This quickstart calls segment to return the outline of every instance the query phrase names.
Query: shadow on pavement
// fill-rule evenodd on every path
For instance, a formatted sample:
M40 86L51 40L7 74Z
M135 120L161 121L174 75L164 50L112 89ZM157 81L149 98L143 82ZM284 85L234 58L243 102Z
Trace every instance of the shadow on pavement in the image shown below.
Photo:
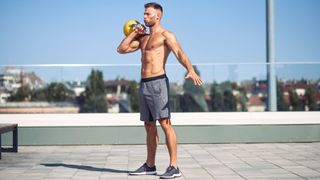
M62 167L78 169L82 170L93 171L105 172L118 173L127 173L130 171L124 170L120 170L108 168L99 168L90 166L80 165L69 164L59 163L43 163L45 164L40 164L47 167L58 167L62 166Z

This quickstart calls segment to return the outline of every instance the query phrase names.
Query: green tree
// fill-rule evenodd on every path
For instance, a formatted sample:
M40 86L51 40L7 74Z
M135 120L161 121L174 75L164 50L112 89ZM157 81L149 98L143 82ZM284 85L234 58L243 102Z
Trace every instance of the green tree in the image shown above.
M241 111L243 112L248 111L247 106L247 100L248 102L247 94L245 88L241 87L238 88L239 94L239 102L241 107Z
M204 93L205 93L204 89L202 86L198 86L194 85L194 83L192 79L186 79L183 85L184 90L184 94L182 98L181 99L181 107L183 111L188 112L206 112L208 111L208 107L204 97ZM194 68L194 69L196 73L200 76L200 73L196 67L195 65Z
M224 106L223 107L223 111L230 112L237 111L237 101L232 92L232 90L228 89L226 89L223 94L223 102Z
M18 88L16 92L17 93L12 94L8 99L8 101L14 102L25 101L27 100L31 92L28 87L24 86L22 86Z
M47 99L46 88L41 88L43 89L36 90L32 92L32 96L31 101L36 101L34 102L41 101L48 101Z
M304 110L304 105L302 101L300 99L297 93L293 90L291 90L290 92L289 90L290 103L292 107L292 111L304 111L305 109Z
M70 90L62 83L53 82L52 84L51 82L45 90L46 97L47 101L52 102L60 102L65 101L74 96L74 92L71 90Z
M289 110L289 106L287 102L285 101L284 97L284 93L282 84L279 80L277 83L277 110L280 111L287 111Z
M220 84L219 86L222 91L228 90L232 90L232 83L229 81L225 81L221 83Z
M17 101L15 102L22 101L26 101L28 97L29 97L31 92L29 88L24 84L24 79L23 72L21 69L20 76L20 82L21 86L17 89L17 91L8 98L8 101Z
M139 112L139 105L138 90L138 85L136 81L130 81L129 90L128 95L129 93L130 98L130 102L132 111L135 112Z
M237 111L237 104L239 103L241 107L241 111L247 111L247 104L246 106L247 101L245 89L237 86L235 83L231 83L230 81L226 81L219 84L215 82L212 84L210 92L211 98L211 110L215 112L226 112ZM233 89L239 91L239 99L236 98L233 94Z
M105 91L103 78L103 74L101 71L97 70L92 70L90 74L87 79L85 91L82 95L83 97L83 104L81 105L80 112L82 113L95 112L93 113L102 112L107 112L107 104L105 98Z
M55 102L74 101L75 99L75 94L72 90L68 89L66 85L62 83L57 82L53 82L48 85L48 86L44 88L39 90L33 91L31 97L31 101L42 101Z
M210 92L211 99L210 103L211 111L218 112L224 111L223 110L223 97L218 87L218 84L214 82L211 87Z
M315 88L309 86L307 89L305 94L306 98L306 103L309 109L309 111L317 111L318 109L316 99L316 92Z
M235 96L234 97L233 92L234 84L229 81L225 81L220 84L220 89L219 87L222 97L222 111L227 112L237 111L237 100Z
M177 93L175 89L171 86L170 85L169 96L169 102L170 110L173 112L182 112L182 111L180 103L180 97L181 95Z
M185 95L181 96L180 97L181 110L184 112L204 112L204 109L198 104L197 103L194 98L195 97L190 94L183 94Z

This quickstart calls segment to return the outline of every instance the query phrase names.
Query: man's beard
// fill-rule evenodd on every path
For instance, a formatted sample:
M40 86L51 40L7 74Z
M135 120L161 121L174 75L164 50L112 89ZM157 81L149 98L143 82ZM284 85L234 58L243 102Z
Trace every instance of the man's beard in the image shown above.
M151 23L145 24L147 27L151 27L154 26L155 23L153 22L149 22Z
M146 26L150 28L151 27L155 25L155 21L156 21L154 17L150 19L152 20L147 23L145 23Z

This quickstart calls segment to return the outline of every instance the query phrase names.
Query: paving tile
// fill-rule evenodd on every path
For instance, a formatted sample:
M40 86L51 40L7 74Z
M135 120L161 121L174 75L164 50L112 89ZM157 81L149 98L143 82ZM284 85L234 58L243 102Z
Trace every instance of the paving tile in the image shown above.
M194 169L196 168L188 169L184 168L186 169L181 170L182 173L184 177L188 179L189 178L195 178L202 179L209 178L213 177L205 170L200 168Z
M128 176L127 179L130 180L152 180L159 179L159 177L152 175L148 175L144 176Z
M214 176L213 178L216 180L242 180L246 179L238 175L223 175L221 176Z
M19 173L9 172L0 172L0 178L1 180L5 180L9 179L7 180L17 178L22 176L24 174Z
M51 179L58 178L69 178L74 177L72 176L76 173L74 172L66 172L62 173L60 172L56 173L58 172L53 172L48 174L44 177L47 178L53 178Z

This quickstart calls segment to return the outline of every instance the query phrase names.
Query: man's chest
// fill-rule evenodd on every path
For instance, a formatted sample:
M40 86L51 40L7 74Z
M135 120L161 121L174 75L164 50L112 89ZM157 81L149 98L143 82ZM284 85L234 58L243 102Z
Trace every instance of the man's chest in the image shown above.
M165 46L165 38L163 36L159 35L148 35L142 38L140 44L141 42L141 49L144 50L150 50Z

